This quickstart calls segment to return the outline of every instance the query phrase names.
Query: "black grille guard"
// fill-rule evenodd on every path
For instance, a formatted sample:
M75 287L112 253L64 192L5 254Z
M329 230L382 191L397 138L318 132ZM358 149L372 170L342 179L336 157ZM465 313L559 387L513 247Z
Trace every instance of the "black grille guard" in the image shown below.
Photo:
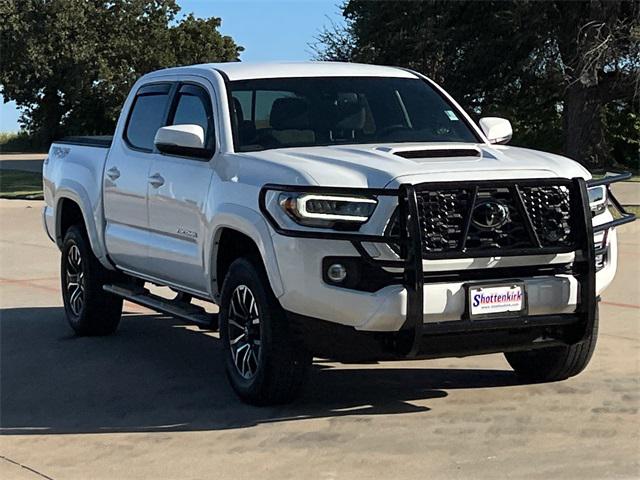
M468 320L423 325L424 284L442 281L442 272L423 271L422 232L418 215L417 191L438 188L469 188L477 190L480 186L504 186L516 189L520 186L566 185L571 188L571 203L575 244L571 249L544 247L498 251L494 249L478 250L469 253L464 251L440 252L431 258L446 259L450 258L539 255L575 252L574 262L563 272L575 276L579 286L578 303L575 313L567 314L529 316L520 319L521 326L540 325L578 325L569 343L580 342L589 335L594 324L597 305L595 256L606 251L606 236L611 228L635 221L636 216L626 211L610 190L610 184L630 179L631 173L621 173L599 179L585 180L581 178L566 179L556 178L487 181L435 182L419 184L402 184L396 189L356 188L268 184L264 185L259 194L259 209L276 233L288 237L350 241L364 261L378 267L399 268L403 271L401 283L407 292L406 319L398 333L397 349L399 354L414 358L418 353L423 335L461 331L486 330L515 327L513 318L497 318L472 322ZM384 196L397 198L400 223L400 236L363 234L358 232L295 230L282 227L266 208L266 195L270 192L299 192L336 195ZM619 212L616 219L593 227L587 189L593 186L606 186L609 203ZM400 260L379 260L370 256L362 243L393 243L400 246ZM519 267L500 268L506 279L522 274ZM597 251L594 244L594 233L605 231L605 238ZM463 280L468 271L450 272L449 278ZM468 215L466 229L472 218ZM531 226L531 221L526 214L525 219Z

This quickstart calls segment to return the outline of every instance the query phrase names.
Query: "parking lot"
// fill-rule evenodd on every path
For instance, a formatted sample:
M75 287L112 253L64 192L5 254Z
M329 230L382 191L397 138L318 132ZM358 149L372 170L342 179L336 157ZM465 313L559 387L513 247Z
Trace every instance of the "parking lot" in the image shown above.
M640 339L640 222L620 228L620 268L614 284L606 293L601 304L601 332L595 356L586 372L565 382L525 386L518 383L501 355L427 361L348 365L316 361L305 394L293 405L270 408L252 408L237 401L224 376L218 336L131 304L125 304L126 314L116 335L104 338L76 338L65 322L59 290L58 269L59 253L41 229L41 202L0 199L0 479L118 479L141 478L168 479L242 479L479 478L636 478L640 476Z

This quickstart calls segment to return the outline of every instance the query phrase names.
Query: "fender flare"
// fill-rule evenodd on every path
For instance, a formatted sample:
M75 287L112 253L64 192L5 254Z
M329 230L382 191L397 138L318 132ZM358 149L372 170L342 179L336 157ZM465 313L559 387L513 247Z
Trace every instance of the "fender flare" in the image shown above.
M104 267L113 270L114 268L108 259L104 246L103 237L98 230L96 223L96 217L101 218L101 201L94 202L93 207L89 196L85 188L77 182L72 180L64 180L58 188L56 192L55 211L55 237L57 245L61 248L63 239L61 233L62 208L60 208L63 200L69 200L77 204L81 212L89 240L90 245L93 252L96 257Z
M209 245L205 245L205 252L209 252L210 258L204 261L210 271L206 272L211 281L211 293L217 299L220 293L219 281L216 277L217 260L219 239L225 229L234 230L247 236L254 241L262 258L272 290L277 298L281 297L284 293L284 289L281 276L277 262L270 229L262 215L256 211L247 207L227 203L221 205L211 221L215 228L207 238Z

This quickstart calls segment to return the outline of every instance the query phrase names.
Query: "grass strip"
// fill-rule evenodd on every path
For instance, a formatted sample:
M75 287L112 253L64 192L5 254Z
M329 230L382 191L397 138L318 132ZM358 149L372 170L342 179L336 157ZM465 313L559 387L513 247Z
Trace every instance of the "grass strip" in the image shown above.
M17 199L43 199L42 174L35 172L31 172L16 170L0 170L0 198Z

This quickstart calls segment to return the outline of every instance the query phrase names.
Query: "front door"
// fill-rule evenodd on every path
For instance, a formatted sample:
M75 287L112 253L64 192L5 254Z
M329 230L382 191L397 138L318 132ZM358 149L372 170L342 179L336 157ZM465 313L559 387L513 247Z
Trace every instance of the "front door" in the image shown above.
M164 123L167 115L172 84L167 82L144 85L138 90L132 104L123 135L122 141L114 140L108 156L103 179L105 230L105 241L110 258L122 269L140 273L148 273L148 221L147 198L149 186L149 173L155 156L153 143L156 132Z
M164 154L159 153L155 157L149 176L151 180L148 200L149 222L149 256L154 259L151 263L152 275L179 286L205 294L208 290L208 283L205 277L204 250L206 231L205 209L213 174L210 159ZM167 125L193 124L200 125L204 129L206 147L212 150L215 142L212 98L213 92L203 84L190 82L179 84L169 112Z

